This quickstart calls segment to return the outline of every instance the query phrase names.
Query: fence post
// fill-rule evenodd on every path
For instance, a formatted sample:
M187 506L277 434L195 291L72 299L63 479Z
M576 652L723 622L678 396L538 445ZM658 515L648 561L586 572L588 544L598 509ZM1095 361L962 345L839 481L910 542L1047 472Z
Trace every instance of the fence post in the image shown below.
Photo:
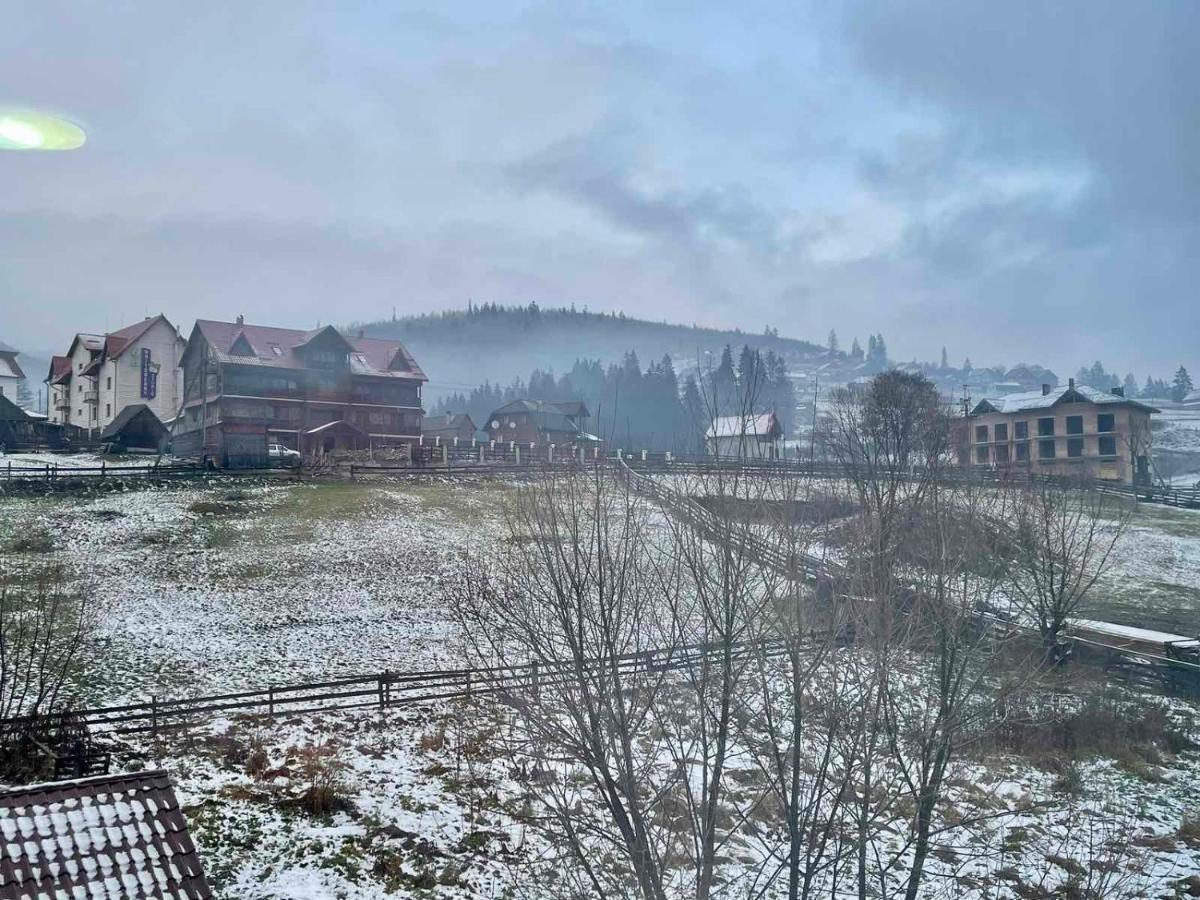
M520 448L514 441L513 446L512 444L515 454L515 462L518 466L521 462L520 455Z
M548 464L553 464L553 459L554 449L555 445L553 443L549 443L547 451L547 460Z
M385 670L378 678L378 702L380 709L384 709L389 698L387 696L388 691L386 686L390 683L390 674L389 670Z
M274 691L274 687L272 684L268 689L268 715L273 717L275 710Z
M152 734L157 737L158 731L158 718L157 697L152 694L151 703L151 714Z
M441 445L441 450L442 462L443 466L448 466L449 461L448 454L448 449L447 445Z

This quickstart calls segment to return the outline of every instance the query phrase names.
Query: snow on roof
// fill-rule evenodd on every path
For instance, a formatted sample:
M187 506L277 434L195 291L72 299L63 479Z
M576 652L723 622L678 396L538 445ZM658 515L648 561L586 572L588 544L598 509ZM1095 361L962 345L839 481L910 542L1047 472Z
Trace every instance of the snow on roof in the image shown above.
M1130 405L1152 412L1159 412L1155 407L1126 397L1084 385L1069 385L1052 388L1045 394L1041 390L1007 394L1003 396L983 400L973 409L975 413L988 412L1012 413L1050 408L1061 402L1089 402L1099 405Z
M706 434L707 438L739 437L748 435L763 436L771 436L780 429L774 413L763 413L741 416L731 416L719 417L713 420Z
M174 898L201 900L212 896L167 773L161 770L0 789L0 897Z

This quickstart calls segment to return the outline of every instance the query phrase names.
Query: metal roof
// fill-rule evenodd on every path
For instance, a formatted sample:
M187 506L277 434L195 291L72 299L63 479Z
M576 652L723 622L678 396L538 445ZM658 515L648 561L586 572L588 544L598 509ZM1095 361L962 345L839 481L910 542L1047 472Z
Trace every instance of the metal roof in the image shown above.
M1088 402L1100 405L1128 405L1154 413L1160 412L1157 408L1130 398L1084 385L1070 385L1050 389L1046 394L1040 390L1008 394L1000 397L982 400L972 409L972 414L991 412L1010 413L1048 409L1060 403Z
M167 897L206 900L212 896L167 773L161 770L0 789L0 897L119 899L132 900Z
M773 412L756 414L719 417L713 420L706 433L707 438L741 437L750 435L766 437L781 433L781 428Z

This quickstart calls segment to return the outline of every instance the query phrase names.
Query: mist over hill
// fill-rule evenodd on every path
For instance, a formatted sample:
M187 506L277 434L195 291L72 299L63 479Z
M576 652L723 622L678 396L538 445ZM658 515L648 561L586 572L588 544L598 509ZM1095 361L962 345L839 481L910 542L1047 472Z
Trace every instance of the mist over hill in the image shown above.
M725 345L773 351L791 365L805 368L844 361L846 355L803 340L781 337L777 332L751 333L649 321L619 314L596 313L572 308L506 307L490 303L454 310L352 325L369 336L402 339L431 380L426 392L427 405L446 394L487 382L505 384L528 376L532 368L564 373L579 359L599 360L603 365L620 362L629 350L645 364L669 354L680 371L708 365L707 353L711 353L713 366Z

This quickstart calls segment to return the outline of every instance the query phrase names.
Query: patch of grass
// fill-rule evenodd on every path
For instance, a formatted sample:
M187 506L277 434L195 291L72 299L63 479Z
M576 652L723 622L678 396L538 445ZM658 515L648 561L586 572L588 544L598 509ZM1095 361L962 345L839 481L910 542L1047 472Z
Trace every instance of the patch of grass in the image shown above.
M11 539L7 547L8 551L20 553L45 553L52 552L55 548L53 538L50 532L44 528L34 528Z
M1200 849L1200 810L1196 810L1183 818L1177 833L1178 838L1190 848L1195 849Z
M245 512L245 507L240 503L223 500L205 500L193 502L187 509L194 514L207 516L214 515L232 515Z

